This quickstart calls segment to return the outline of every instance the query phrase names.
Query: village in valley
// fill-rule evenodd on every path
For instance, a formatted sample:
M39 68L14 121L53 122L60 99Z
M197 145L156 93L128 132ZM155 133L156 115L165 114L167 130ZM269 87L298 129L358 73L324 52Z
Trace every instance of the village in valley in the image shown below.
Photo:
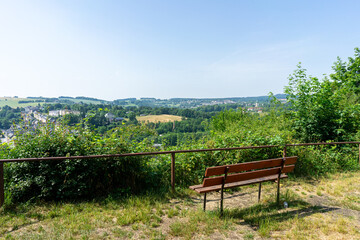
M35 129L40 125L50 122L56 123L58 119L68 115L76 116L80 118L86 117L86 113L81 113L80 111L68 109L67 104L93 105L106 106L116 105L127 110L124 115L115 114L109 111L103 115L107 123L125 122L130 114L134 109L150 108L155 109L160 108L160 109L172 107L183 109L191 109L195 111L199 108L208 108L212 111L219 111L228 108L239 108L248 112L262 114L268 101L268 97L231 98L225 99L188 99L184 98L178 99L170 99L142 98L138 99L134 98L120 100L116 100L112 102L93 98L82 97L72 98L68 97L50 98L30 98L6 97L2 99L3 108L10 108L6 104L8 103L17 109L20 109L21 114L17 120L12 122L12 124L7 128L0 129L0 138L2 143L9 143L14 136L16 130L21 129L20 123L26 126L28 130ZM62 109L46 110L43 104L57 104L60 106L66 106ZM148 122L148 112L143 112L140 110L137 117L140 121L144 121ZM173 122L175 118L170 115L169 119L159 120L166 122ZM280 101L285 102L284 95L278 95ZM161 115L161 111L154 115ZM77 102L74 100L81 100L83 101Z
M46 115L45 113L41 113L40 110L44 110L43 107L39 106L26 106L28 107L24 107L24 109L21 113L22 121L23 119L23 124L29 129L34 129L38 127L38 125L46 123L47 121L51 121L56 122L55 118L69 114L80 115L80 111L66 110L68 109L60 110L55 110L49 111ZM13 124L9 129L3 130L2 130L4 138L1 138L1 142L4 142L9 143L11 139L12 139L14 135L16 130L21 128L22 127L17 124Z

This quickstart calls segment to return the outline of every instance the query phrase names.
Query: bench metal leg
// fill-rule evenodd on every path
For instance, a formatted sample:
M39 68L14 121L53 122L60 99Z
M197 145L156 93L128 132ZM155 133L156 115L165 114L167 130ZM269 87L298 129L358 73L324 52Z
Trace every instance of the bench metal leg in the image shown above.
M223 213L223 203L224 195L223 197L224 191L224 186L226 181L227 175L229 168L230 167L226 167L225 170L224 174L225 174L222 180L221 193L221 199L220 214L222 217Z
M223 215L223 187L221 190L221 197L220 210L220 214Z
M262 183L259 183L259 187L258 198L258 202L260 202L261 194L261 189Z
M280 200L280 183L281 175L283 171L286 159L287 158L283 157L282 160L281 168L278 175L277 182L277 203L279 206ZM284 150L284 157L286 154L286 147Z
M204 197L203 210L204 212L206 209L206 193L204 193Z
M278 179L277 184L277 204L279 204L280 200L280 179Z

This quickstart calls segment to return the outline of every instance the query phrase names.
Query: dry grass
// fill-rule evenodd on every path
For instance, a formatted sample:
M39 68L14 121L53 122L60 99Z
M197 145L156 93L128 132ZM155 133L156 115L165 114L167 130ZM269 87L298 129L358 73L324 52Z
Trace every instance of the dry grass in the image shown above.
M219 193L215 193L208 196L209 203L206 212L202 211L202 196L195 194L189 190L179 190L178 195L151 195L132 197L120 200L108 199L98 202L21 204L16 207L0 210L0 238L7 239L215 239L261 239L265 238L276 239L360 239L360 216L359 205L360 173L342 173L315 181L299 179L284 181L282 188L281 203L288 202L289 208L284 208L274 204L276 188L275 184L263 184L262 201L257 205L257 186L240 188L239 190L226 193L224 217L219 215L218 206Z
M337 206L342 208L360 211L360 181L359 173L352 172L348 173L341 173L322 178L318 180L314 181L310 180L302 180L296 181L296 191L307 197L309 202L318 205L326 205Z
M160 122L170 122L181 121L182 119L182 117L173 115L168 115L164 114L162 115L155 115L141 116L137 117L137 120L141 122L151 122L155 123Z

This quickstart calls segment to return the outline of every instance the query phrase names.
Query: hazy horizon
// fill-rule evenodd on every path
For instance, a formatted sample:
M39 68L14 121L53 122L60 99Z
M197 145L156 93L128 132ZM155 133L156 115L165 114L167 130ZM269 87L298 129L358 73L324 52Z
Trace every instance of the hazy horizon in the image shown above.
M111 101L124 99L131 98L141 99L148 98L153 98L161 100L166 100L179 98L184 99L221 99L238 98L261 97L268 96L268 94L264 94L266 95L248 96L238 96L218 97L202 97L204 98L196 97L174 97L166 98L148 97L129 97L125 98L109 99L98 98L90 96L67 96L63 95L55 96L16 96L18 95L12 96L0 96L0 98L53 98L68 97L72 98L81 97L92 98L100 100ZM281 95L285 93L283 93L274 93L274 95Z

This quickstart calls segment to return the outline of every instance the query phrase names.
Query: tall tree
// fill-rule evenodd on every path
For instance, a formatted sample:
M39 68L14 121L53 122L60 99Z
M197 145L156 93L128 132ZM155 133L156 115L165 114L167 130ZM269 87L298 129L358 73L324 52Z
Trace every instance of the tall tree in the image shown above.
M299 138L303 141L311 142L312 141L343 140L351 138L352 134L356 132L358 128L360 107L359 103L360 85L360 52L358 48L355 49L355 58L350 58L348 63L343 62L339 57L333 67L334 73L330 75L330 80L327 76L320 80L317 77L307 76L306 71L299 64L293 74L289 76L289 85L285 87L285 92L293 110L292 114L293 120L293 125Z

